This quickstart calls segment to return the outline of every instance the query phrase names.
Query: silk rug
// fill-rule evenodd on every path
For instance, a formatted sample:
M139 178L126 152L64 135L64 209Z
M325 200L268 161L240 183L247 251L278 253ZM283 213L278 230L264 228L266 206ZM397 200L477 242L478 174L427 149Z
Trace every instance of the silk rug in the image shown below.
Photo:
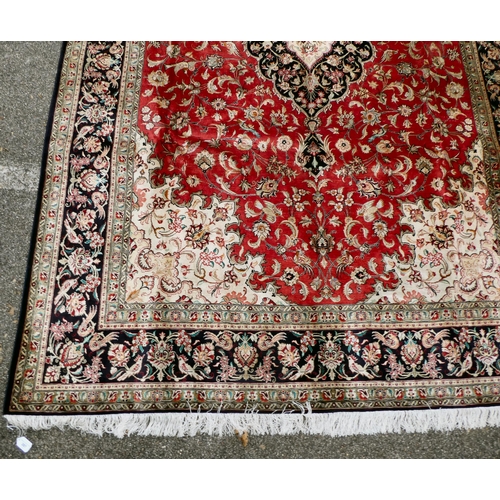
M500 44L439 42L291 42L170 42L68 43L63 59L43 179L26 306L5 411L8 422L22 428L72 427L95 433L176 435L206 433L321 433L333 435L479 427L500 424L500 297L499 214Z

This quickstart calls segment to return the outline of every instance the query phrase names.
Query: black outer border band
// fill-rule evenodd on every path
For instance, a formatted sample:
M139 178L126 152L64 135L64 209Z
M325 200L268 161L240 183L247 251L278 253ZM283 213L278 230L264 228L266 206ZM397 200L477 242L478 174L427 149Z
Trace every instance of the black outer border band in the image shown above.
M43 190L47 168L50 140L54 123L55 110L61 81L61 76L68 43L67 41L62 41L62 46L60 52L57 71L50 106L45 134L37 196L30 242L27 267L24 280L22 301L19 316L18 329L16 335L8 377L5 394L3 414L10 414L9 410L10 400L12 395L16 369L22 341L23 331L25 326L24 322L27 312L29 289L29 283L31 279L35 249L36 245L41 208L43 197Z

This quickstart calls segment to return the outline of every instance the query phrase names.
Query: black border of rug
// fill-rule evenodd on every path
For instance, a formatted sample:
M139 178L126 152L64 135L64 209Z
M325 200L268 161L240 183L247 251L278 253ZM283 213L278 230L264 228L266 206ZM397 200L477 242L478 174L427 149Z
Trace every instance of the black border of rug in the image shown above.
M39 224L39 219L41 208L46 173L50 140L52 133L57 98L59 91L61 76L68 41L60 41L62 45L59 56L58 66L50 106L45 133L40 172L32 230L30 238L30 243L27 266L25 274L19 318L18 327L15 339L10 367L8 372L6 389L3 410L3 414L10 414L9 410L10 400L13 389L15 374L19 353L21 347L22 335L24 329L28 303L29 285L31 278L35 250Z

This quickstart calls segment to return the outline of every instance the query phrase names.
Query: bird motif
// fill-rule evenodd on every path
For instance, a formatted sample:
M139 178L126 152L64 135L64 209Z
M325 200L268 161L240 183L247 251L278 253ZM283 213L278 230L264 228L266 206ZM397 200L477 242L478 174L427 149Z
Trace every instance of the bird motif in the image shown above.
M118 336L118 332L112 332L107 335L103 337L101 332L97 332L92 338L89 343L89 348L94 352L105 346L109 342L113 341Z
M446 150L436 150L436 153L437 157L446 161L450 167L451 168L453 167L450 156ZM453 157L453 159L456 159L456 157Z
M103 205L107 200L107 195L104 193L97 191L92 194L91 198L94 205L98 213L98 215L102 220L105 216L105 211L103 207Z
M390 60L391 59L393 55L397 54L397 52L396 50L392 50L389 49L385 50L382 56L382 62L386 62Z
M374 375L370 374L367 370L356 362L356 358L352 355L351 355L349 356L348 357L348 364L351 371L356 374L359 375L363 376L369 379L373 379Z
M437 334L431 330L427 330L423 332L422 339L422 345L428 349L439 342L442 339L448 337L449 331L445 329L437 333Z
M296 372L292 372L288 375L283 378L293 381L297 380L302 377L314 371L314 363L315 357L313 356L308 356L307 361L306 359L306 364L299 368Z
M66 229L67 233L67 237L70 242L78 245L82 243L83 239L81 235L78 235L72 226L70 221L68 218L64 221L64 225Z
M84 97L84 101L87 103L92 104L98 102L99 98L95 96L86 90L83 86L81 91Z
M382 344L390 348L391 349L396 349L400 346L400 342L396 334L392 331L388 331L383 334L377 332L373 335L375 339L376 339L382 342Z
M246 123L242 120L238 120L240 127L244 130L249 132L253 134L258 138L260 138L261 137L259 133L250 125Z
M187 360L184 356L180 355L182 356L177 355L178 361L178 367L181 372L184 376L188 376L193 378L197 380L203 380L203 377L198 374L187 362Z
M94 129L94 125L89 125L91 126L85 126L83 127L79 130L77 135L73 142L75 146L80 140L84 140Z
M74 279L69 279L64 282L61 286L59 292L56 296L54 300L54 304L57 306L61 304L63 300L68 298L68 291L72 288L73 288L78 284L78 280L76 278Z
M230 54L235 55L240 55L240 53L237 47L234 42L221 42L221 45L227 49Z
M413 179L411 179L410 182L408 182L405 189L398 197L402 197L407 195L408 193L413 192L414 188L415 187L417 183L417 179L415 178Z
M371 222L376 219L377 214L384 205L384 201L380 199L378 200L371 200L365 203L358 209L357 214L363 217L366 222Z
M231 350L233 347L233 343L231 335L227 332L223 332L222 334L217 335L211 332L205 332L205 338L215 343L219 347L227 351Z
M91 306L88 313L85 318L82 322L77 331L78 335L81 337L85 337L89 335L94 333L95 329L95 324L92 320L96 314L97 310L96 306Z
M294 257L294 262L299 265L303 268L310 274L312 274L313 270L312 266L311 265L311 260L303 251L299 249L296 253Z
M258 347L261 351L265 351L269 349L276 343L286 338L286 334L284 332L280 332L272 336L266 332L259 332L259 338L257 343Z
M276 222L278 216L282 216L282 211L278 208L272 203L265 201L263 205L258 199L253 206L257 211L252 210L248 202L245 207L245 211L252 216L256 216L260 214L264 214L265 218L272 223ZM282 223L288 222L287 220Z
M461 368L460 369L458 373L457 371L456 377L460 377L471 369L473 364L472 359L472 354L469 352L467 352L464 360L461 364Z
M141 371L142 367L142 363L144 356L145 355L140 355L137 359L133 364L131 367L127 368L124 372L120 374L117 378L118 381L123 381L130 377L139 378L135 376Z
M438 158L443 160L447 162L451 169L452 168L453 168L452 160L457 160L458 156L459 155L456 155L452 157L450 157L448 152L447 150L443 150L437 149L433 150L425 149L426 152L433 158Z

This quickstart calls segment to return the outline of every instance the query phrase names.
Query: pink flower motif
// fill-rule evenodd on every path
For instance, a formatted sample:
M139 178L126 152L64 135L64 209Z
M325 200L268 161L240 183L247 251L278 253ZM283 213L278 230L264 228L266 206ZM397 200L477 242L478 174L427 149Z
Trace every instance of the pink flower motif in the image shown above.
M283 344L279 343L278 346L278 360L286 367L296 367L300 360L299 350L294 346L290 344Z
M125 367L130 359L130 353L128 348L122 344L111 344L108 354L108 358L113 366L118 367Z
M72 293L66 303L66 309L69 314L73 316L82 316L86 311L86 301L82 294L76 292Z
M169 211L170 220L169 221L168 225L168 229L177 233L181 232L182 230L182 220L178 215L178 214L172 211Z
M82 248L77 248L68 258L68 266L71 272L75 275L81 275L88 272L93 266L93 259L89 252Z
M200 255L200 260L203 265L206 266L212 265L212 263L220 265L222 262L222 255L218 255L213 252L202 252Z
M377 342L369 344L363 348L362 359L369 365L374 366L378 364L381 358L380 344Z
M97 153L101 151L102 150L102 146L101 142L97 137L93 136L88 136L84 141L84 142L83 146L86 151L90 153Z
M471 342L472 341L472 337L468 329L464 327L460 330L459 338L459 342L462 347L466 344Z
M402 364L400 364L397 360L396 355L393 353L388 356L388 357L387 361L382 364L390 366L389 367L390 373L389 375L391 379L395 380L399 378L404 374L405 370Z
M70 165L76 170L74 171L79 171L83 168L82 167L86 166L90 164L90 158L86 157L72 157L70 161Z
M95 210L85 209L80 211L77 216L75 220L76 225L81 231L89 230L94 224L96 214Z
M92 382L94 383L98 383L100 379L101 374L100 369L102 367L102 363L100 359L101 358L94 358L94 359L91 366L86 366L84 370L84 376Z
M431 263L431 265L440 265L443 260L443 255L440 253L435 252L437 253L430 253L422 257L422 264L425 265Z
M303 335L300 340L300 348L302 352L306 352L307 351L309 346L314 346L316 343L316 339L315 341L314 334L310 331L306 331Z
M186 351L186 352L190 353L192 349L191 342L191 338L189 334L184 330L180 330L177 335L175 342L177 346L183 346Z
M68 322L65 318L62 321L54 324L51 324L50 328L50 332L53 334L54 340L59 341L66 337L67 333L73 332L74 327L73 323Z
M215 356L213 344L209 343L207 344L201 344L196 346L193 353L193 358L195 362L198 366L208 366L213 361Z
M494 364L498 360L499 354L498 349L494 343L494 342L486 338L482 337L477 341L475 346L473 350L474 356L483 364L488 366Z
M55 382L59 380L60 374L60 367L58 366L49 366L47 370L45 375L44 380L46 383Z
M344 345L349 346L351 346L354 352L359 352L360 348L359 338L351 331L350 330L346 332L346 333L344 341Z
M79 179L81 188L87 192L92 191L97 187L101 180L95 171L91 170L84 170L81 174Z
M78 290L84 292L90 293L94 291L100 284L101 283L101 279L97 276L95 276L91 274L89 274L86 278L84 283L80 286Z
M87 232L86 235L87 239L90 240L89 246L94 249L96 248L101 247L104 245L104 239L99 232Z
M140 330L137 335L133 338L132 343L132 352L136 353L138 352L140 347L145 347L149 344L149 340L147 337L147 331L145 330Z
M318 358L319 362L323 365L329 370L333 370L339 366L342 362L344 358L344 354L341 350L340 345L330 339L322 345L318 354Z

